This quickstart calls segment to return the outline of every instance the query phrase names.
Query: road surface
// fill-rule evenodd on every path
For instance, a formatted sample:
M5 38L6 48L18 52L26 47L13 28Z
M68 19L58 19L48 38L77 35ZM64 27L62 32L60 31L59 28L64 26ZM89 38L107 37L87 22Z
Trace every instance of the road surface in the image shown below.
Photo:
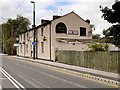
M2 56L1 62L2 62L0 69L0 71L2 74L1 81L2 79L2 88L14 88L22 90L33 89L33 90L38 89L49 89L54 90L55 88L59 90L61 87L61 90L67 90L68 88L73 90L77 89L79 90L84 88L86 90L96 90L96 88L101 88L107 90L105 89L111 90L109 89L117 88L115 86L101 82L93 80L80 76L72 74L68 72L59 71L61 70L59 69L54 69L54 67L41 64L33 62L22 60L13 57L12 59L11 57L6 55L7 56ZM23 88L25 89L20 89Z

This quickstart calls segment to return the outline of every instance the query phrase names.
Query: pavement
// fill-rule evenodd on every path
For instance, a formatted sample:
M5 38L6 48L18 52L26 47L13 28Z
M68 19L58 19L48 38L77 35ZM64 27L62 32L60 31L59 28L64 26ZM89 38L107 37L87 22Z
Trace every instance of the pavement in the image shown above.
M71 71L84 77L88 77L88 78L101 81L112 84L117 85L119 85L120 81L120 74L108 72L98 70L86 68L81 67L77 66L69 65L61 63L48 61L44 60L40 60L36 59L34 60L30 58L27 58L15 56L11 56L9 57L19 58L21 60L25 60L38 63L52 66L59 68L61 68L65 71L66 69L66 73L67 72Z

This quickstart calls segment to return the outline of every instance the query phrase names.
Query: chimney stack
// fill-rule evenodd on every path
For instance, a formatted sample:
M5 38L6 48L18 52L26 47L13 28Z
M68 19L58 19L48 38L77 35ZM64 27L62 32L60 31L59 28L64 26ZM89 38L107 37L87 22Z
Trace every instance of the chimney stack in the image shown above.
M90 20L88 19L85 21L89 24L90 24Z
M45 24L50 22L50 20L46 20L42 19L41 22L41 24Z
M60 18L62 16L53 15L53 20Z

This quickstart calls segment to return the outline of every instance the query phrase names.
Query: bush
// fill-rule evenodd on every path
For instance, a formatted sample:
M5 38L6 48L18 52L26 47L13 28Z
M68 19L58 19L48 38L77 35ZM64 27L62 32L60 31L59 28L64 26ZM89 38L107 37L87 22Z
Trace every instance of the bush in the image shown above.
M108 45L106 44L96 43L92 43L88 45L88 49L89 47L91 51L107 51L108 49Z

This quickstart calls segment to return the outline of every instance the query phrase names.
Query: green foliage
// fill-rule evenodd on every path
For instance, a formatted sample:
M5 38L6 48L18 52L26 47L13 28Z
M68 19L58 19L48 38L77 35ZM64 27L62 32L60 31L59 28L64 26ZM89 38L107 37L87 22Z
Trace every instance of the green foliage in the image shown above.
M117 2L116 3L112 5L112 9L107 8L109 7L102 8L104 7L100 6L100 9L103 14L102 16L104 19L105 20L109 21L107 22L114 24L112 23L117 24L110 27L106 30L103 30L103 33L108 40L108 42L109 42L119 47L120 45L120 1L119 1Z
M5 41L5 45L4 43L6 53L10 55L11 53L11 45L12 47L11 42L11 38L9 38Z
M30 23L29 19L23 17L19 15L18 15L16 19L16 21L15 19L13 23L14 23L13 29L14 27L15 35L16 36L17 36L22 33L27 31L29 28Z
M110 23L117 23L115 22L120 23L120 1L118 2L116 2L116 3L112 5L112 9L109 9L107 6L103 8L104 7L100 6L100 10L102 11L103 15L101 16L105 19L103 20L106 20Z
M107 51L108 49L108 44L94 43L96 42L88 44L88 49L89 47L91 51Z
M26 18L22 16L19 15L18 14L16 19L10 19L12 18L8 19L8 21L7 22L2 24L2 33L4 38L3 38L5 49L7 54L10 54L11 52L11 36L12 34L11 33L13 29L14 35L14 39L15 41L13 42L16 42L16 37L18 37L21 33L26 32L29 28L30 23L29 19Z
M0 48L2 48L2 25L0 25Z
M92 39L100 39L100 34L93 34L92 37Z
M114 25L112 26L106 30L103 30L103 33L108 40L108 42L115 44L116 46L119 45L120 45L120 25Z

